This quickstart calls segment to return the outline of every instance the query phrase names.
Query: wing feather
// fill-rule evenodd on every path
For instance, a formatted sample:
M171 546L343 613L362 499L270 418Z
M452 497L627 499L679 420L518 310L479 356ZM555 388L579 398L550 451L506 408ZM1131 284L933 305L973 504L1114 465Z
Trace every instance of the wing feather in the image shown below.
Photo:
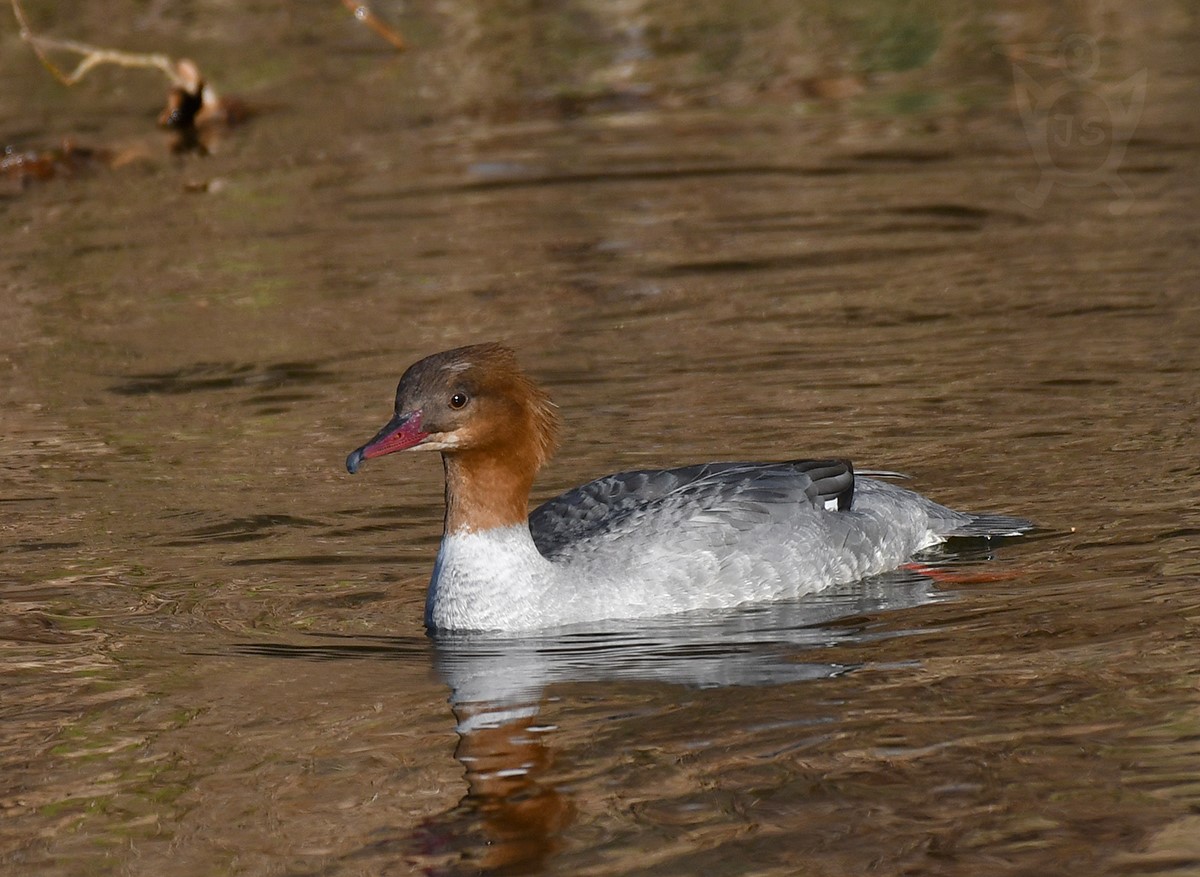
M742 531L796 512L796 506L845 511L852 508L855 472L850 461L832 459L761 463L731 462L702 464L664 470L638 470L614 474L578 487L542 504L530 514L530 528L539 551L552 559L586 546L593 546L619 537L654 518L660 526L707 526Z

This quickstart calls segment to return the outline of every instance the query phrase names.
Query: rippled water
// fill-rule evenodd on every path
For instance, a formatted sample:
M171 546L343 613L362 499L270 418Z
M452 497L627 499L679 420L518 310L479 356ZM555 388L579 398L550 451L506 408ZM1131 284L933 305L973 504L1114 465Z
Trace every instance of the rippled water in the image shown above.
M818 9L804 26L768 4L759 18L658 8L517 10L501 23L456 7L379 8L418 43L399 61L331 9L311 14L241 11L217 3L135 14L146 45L215 59L227 82L271 109L207 157L165 157L5 191L0 199L0 407L0 866L15 874L1154 874L1200 873L1200 701L1197 642L1200 609L1198 129L1195 12L1188 4L1062 21L1032 10L922 18L882 2L846 18ZM536 488L538 499L608 471L713 459L845 454L861 465L911 472L916 488L954 507L1029 515L1042 527L1029 539L950 547L913 570L787 604L526 638L426 637L420 615L442 516L440 468L432 457L393 457L352 480L341 461L382 422L401 369L435 349L494 338L513 344L563 408L567 440ZM6 31L2 71L26 87L0 97L0 131L26 141L145 136L155 89L114 70L72 92L58 92ZM1029 132L1014 64L1043 76L1067 122L1095 121L1123 151L1108 177L1095 150ZM995 46L1060 45L1069 33L1096 34L1104 67L1067 74ZM1133 129L1094 114L1096 102L1145 69L1145 103ZM115 43L106 21L45 20L56 34ZM820 34L808 54L784 52L797 32ZM265 58L258 41L287 35Z

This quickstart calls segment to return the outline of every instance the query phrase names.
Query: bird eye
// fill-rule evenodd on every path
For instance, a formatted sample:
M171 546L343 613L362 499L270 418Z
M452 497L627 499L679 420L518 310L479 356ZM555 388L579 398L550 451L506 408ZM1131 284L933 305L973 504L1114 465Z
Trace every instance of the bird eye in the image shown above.
M469 400L467 394L459 392L452 396L449 402L450 407L457 410L465 407Z

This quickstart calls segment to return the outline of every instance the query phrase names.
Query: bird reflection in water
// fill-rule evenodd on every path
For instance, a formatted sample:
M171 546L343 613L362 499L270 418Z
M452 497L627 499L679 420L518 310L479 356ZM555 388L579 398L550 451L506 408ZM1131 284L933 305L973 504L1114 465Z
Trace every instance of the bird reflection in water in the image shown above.
M447 874L476 869L489 874L519 874L537 872L558 847L558 838L577 813L569 798L546 780L553 754L545 741L554 728L537 724L537 708L494 710L488 704L459 704L454 707L461 736L454 755L466 768L467 792L454 810L427 821L416 836L418 854L440 858L450 853L456 861L426 873Z
M653 625L616 622L603 630L571 631L565 629L533 636L472 634L434 634L432 663L448 688L459 739L453 755L465 772L466 790L456 805L410 829L384 830L370 843L341 856L358 867L369 861L374 873L475 874L510 875L536 873L553 860L578 815L568 787L555 784L553 737L560 729L538 715L547 687L630 682L668 683L695 689L801 684L850 672L855 666L807 661L834 644L862 643L886 635L871 621L880 611L904 609L947 598L946 576L930 576L941 558L917 571L899 571L797 601L663 618ZM238 653L279 658L429 660L429 645L370 637L322 637L322 645L242 644ZM961 571L961 553L952 565Z

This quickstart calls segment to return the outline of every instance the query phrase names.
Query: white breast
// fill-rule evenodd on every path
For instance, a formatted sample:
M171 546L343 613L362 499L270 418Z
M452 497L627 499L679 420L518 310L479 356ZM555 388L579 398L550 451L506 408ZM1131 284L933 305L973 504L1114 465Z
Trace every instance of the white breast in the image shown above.
M440 629L486 629L509 630L545 626L553 621L538 621L544 614L544 597L556 577L553 565L538 552L525 524L479 531L446 535L442 541L429 588L426 605L426 625Z

